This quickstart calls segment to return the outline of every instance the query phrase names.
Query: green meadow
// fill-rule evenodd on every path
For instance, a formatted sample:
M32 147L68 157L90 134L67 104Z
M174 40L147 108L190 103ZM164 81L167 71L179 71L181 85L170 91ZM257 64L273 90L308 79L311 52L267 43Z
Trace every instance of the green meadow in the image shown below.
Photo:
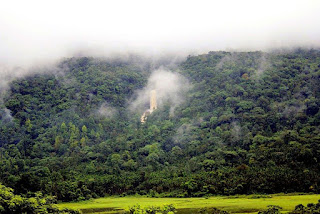
M121 213L121 211L126 210L130 207L138 204L143 207L154 206L160 206L168 204L174 204L180 214L192 213L201 208L210 207L216 207L234 213L257 213L258 211L266 209L268 205L277 205L283 207L282 211L285 213L294 209L296 205L301 204L306 205L309 203L316 203L320 198L319 194L306 195L292 194L274 194L272 195L250 195L242 196L244 195L236 196L220 196L205 198L154 198L139 196L117 197L109 197L94 199L86 201L67 203L60 203L58 207L65 208L72 208L81 210L84 213Z

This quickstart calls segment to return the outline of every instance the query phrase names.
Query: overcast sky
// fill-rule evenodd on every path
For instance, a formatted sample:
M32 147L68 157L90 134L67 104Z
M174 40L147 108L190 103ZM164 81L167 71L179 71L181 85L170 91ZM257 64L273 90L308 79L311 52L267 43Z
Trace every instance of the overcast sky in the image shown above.
M263 50L271 48L298 46L320 46L320 0L303 0L299 1L291 0L266 0L208 1L196 0L192 1L156 0L134 1L114 0L104 1L90 0L86 1L76 0L51 1L39 0L18 1L12 0L0 1L0 64L12 64L19 65L71 55L79 50L90 53L109 54L113 52L134 51L140 51L149 53L178 52L206 52L212 50L248 49L253 50Z

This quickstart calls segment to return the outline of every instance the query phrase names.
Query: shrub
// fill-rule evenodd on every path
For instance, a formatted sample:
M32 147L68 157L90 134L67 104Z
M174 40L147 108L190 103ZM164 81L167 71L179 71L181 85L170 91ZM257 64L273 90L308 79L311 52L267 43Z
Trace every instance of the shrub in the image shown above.
M142 207L140 205L136 205L128 209L130 210L125 213L130 214L172 214L176 213L176 211L175 207L171 204L169 205L165 205L162 207L158 207L152 206L144 208L140 208Z

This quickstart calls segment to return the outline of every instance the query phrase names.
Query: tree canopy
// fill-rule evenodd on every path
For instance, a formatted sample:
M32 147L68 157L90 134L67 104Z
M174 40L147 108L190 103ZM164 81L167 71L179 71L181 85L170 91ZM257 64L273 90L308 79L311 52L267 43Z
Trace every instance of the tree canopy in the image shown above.
M10 89L4 93L0 108L0 181L5 185L14 189L16 194L26 195L40 191L45 195L53 196L62 201L82 200L111 194L149 194L153 196L183 197L221 194L225 195L236 194L289 192L320 192L319 164L320 150L320 63L320 51L298 49L293 51L273 52L216 52L188 57L174 66L162 62L155 65L152 60L138 58L123 60L109 60L86 57L64 59L56 66L60 73L38 72L10 83ZM140 113L128 110L129 103L146 84L151 72L158 66L166 66L188 79L192 86L179 106L174 106L174 115L171 103L166 103L152 113L144 124L140 123Z

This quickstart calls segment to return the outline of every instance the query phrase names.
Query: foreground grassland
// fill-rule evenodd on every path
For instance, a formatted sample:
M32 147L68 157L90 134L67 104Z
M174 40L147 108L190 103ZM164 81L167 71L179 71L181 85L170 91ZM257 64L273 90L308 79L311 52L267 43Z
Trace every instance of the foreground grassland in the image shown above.
M62 208L73 208L82 210L85 213L119 213L113 209L122 210L127 209L132 206L138 204L143 207L152 206L159 206L167 204L174 204L178 210L178 213L192 213L192 209L197 209L207 207L216 207L235 213L256 213L260 210L266 209L268 205L278 205L283 208L282 212L292 211L296 205L301 204L306 205L309 203L316 203L320 198L319 194L308 195L288 194L275 194L273 195L261 195L233 196L228 197L224 196L211 197L207 198L158 198L136 197L132 196L128 197L108 197L73 203L62 203L58 205Z

